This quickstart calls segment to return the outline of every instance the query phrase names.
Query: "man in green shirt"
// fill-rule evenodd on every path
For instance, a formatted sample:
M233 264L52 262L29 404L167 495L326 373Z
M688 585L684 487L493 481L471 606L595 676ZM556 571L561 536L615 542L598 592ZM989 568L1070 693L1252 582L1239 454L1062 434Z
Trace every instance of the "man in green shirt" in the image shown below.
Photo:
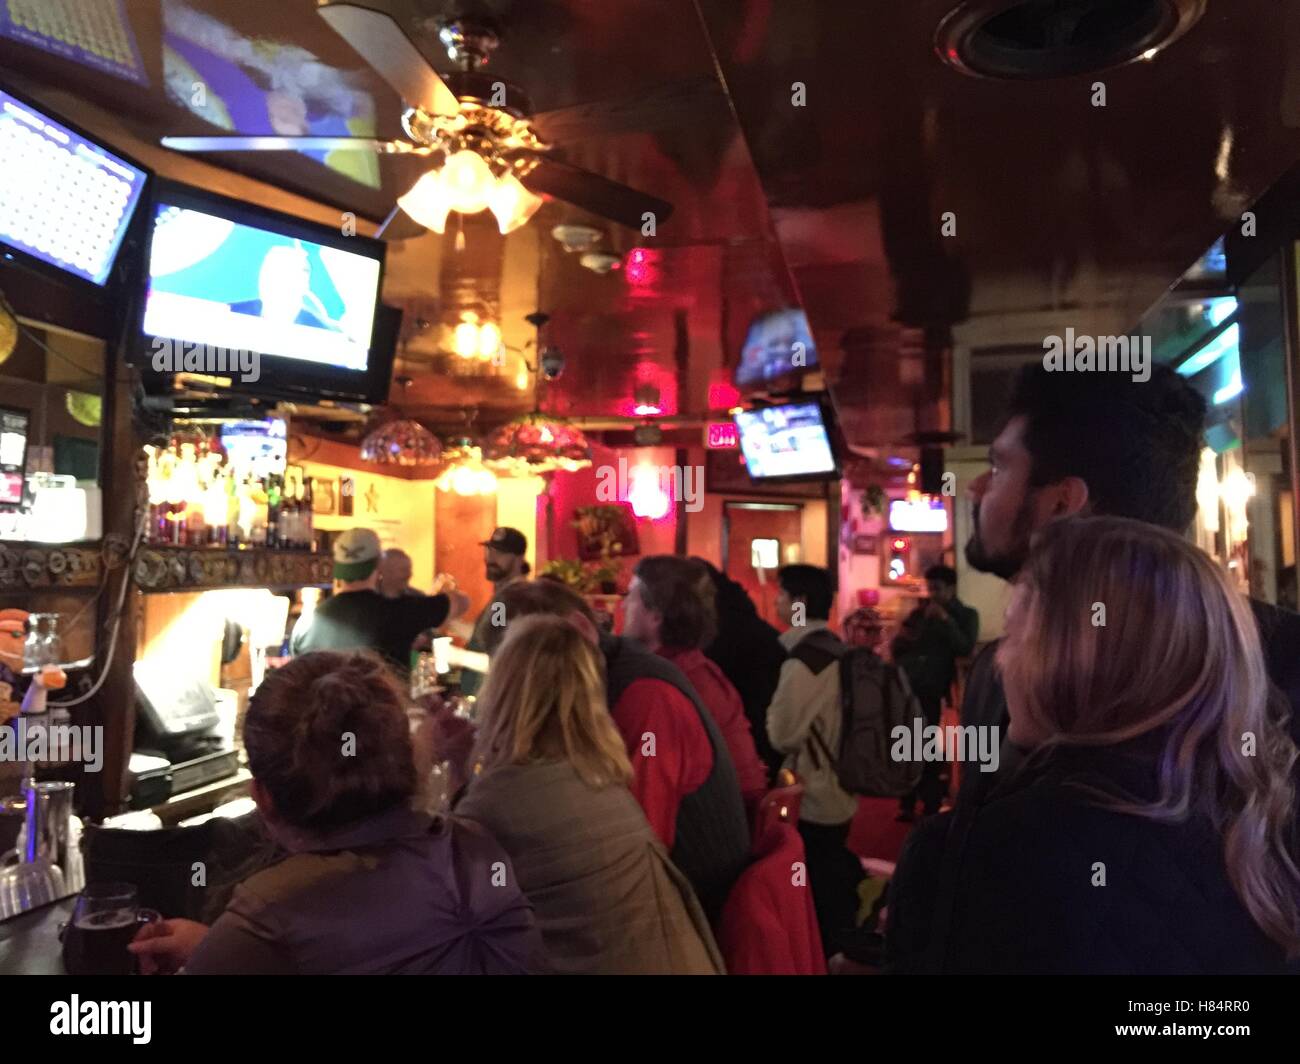
M412 643L425 630L440 627L466 610L469 600L458 592L388 599L376 590L382 548L377 534L368 528L354 528L341 533L333 544L335 593L298 621L291 638L291 652L294 656L319 650L375 650L403 674L409 669Z
M949 692L956 674L956 661L971 654L978 639L979 616L976 610L960 602L956 594L956 571L947 566L935 565L925 573L929 598L908 615L893 645L893 661L904 670L921 706L925 725L939 725L942 700ZM947 790L946 764L927 762L917 789L900 800L900 821L909 822L914 818L914 806L919 798L926 816L936 813Z

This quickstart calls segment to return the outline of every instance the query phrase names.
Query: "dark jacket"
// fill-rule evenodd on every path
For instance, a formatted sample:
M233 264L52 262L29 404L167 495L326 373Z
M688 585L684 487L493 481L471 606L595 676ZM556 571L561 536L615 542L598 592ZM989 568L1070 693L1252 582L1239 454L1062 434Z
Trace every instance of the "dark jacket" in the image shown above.
M1284 952L1257 928L1227 880L1222 841L1203 817L1174 824L1107 810L1079 789L1083 784L1148 800L1155 795L1154 752L1137 744L1129 748L1061 749L1030 763L976 805L925 822L909 837L892 884L887 954L890 969L899 972L1159 974L1282 973Z
M962 725L997 726L1003 739L997 772L962 771L958 801L981 801L997 781L1013 773L1023 758L1023 753L1005 739L1008 717L1005 696L994 663L997 642L986 646L976 658L968 676L960 715ZM1293 740L1300 747L1300 614L1252 599L1250 603L1259 631L1269 678L1290 707L1289 730Z
M520 889L506 853L480 826L451 818L434 819L403 807L295 848L291 856L242 883L185 968L191 974L515 974L544 969L544 950L531 908Z
M757 752L773 777L786 757L771 744L766 731L766 713L779 682L781 667L786 655L775 628L762 619L742 586L721 573L714 576L718 634L705 651L706 656L716 663L741 696Z
M671 685L689 700L703 726L713 753L713 767L707 779L695 790L682 796L678 809L671 859L690 882L711 921L717 919L736 880L749 862L749 829L736 771L720 731L685 675L674 664L631 639L606 634L601 636L601 649L605 659L608 702L614 712L622 694L638 679L653 679Z
M893 660L907 675L913 690L923 702L941 700L948 692L956 675L956 660L971 655L977 642L979 629L979 613L955 599L944 607L948 617L941 619L925 617L926 605L919 606L906 618L902 630L893 645Z

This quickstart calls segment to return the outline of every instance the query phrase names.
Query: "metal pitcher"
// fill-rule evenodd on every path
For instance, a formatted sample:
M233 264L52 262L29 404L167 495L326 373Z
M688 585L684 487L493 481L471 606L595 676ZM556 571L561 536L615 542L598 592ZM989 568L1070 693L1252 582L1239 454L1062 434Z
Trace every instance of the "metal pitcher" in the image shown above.
M37 782L24 780L24 794L0 800L5 812L24 814L24 819L16 847L0 858L0 918L8 917L79 891L84 884L84 871L80 846L80 822L73 814L74 783L61 781Z

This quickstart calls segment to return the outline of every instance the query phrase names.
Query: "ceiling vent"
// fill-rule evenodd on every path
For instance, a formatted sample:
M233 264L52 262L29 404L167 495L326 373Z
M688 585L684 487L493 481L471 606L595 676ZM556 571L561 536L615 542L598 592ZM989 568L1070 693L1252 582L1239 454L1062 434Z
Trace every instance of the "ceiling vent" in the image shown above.
M970 76L1021 80L1057 78L1096 72L1140 60L1150 60L1188 31L1203 15L1207 0L968 0L941 20L934 42L941 59Z

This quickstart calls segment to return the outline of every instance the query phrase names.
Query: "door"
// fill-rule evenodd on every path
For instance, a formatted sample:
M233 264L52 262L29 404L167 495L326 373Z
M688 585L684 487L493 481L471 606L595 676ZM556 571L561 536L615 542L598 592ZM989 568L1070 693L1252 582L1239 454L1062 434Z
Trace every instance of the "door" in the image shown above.
M724 507L723 534L723 551L724 571L747 591L758 610L759 615L779 629L783 627L777 617L774 604L777 590L775 569L780 566L802 560L802 505L796 504L725 502Z

